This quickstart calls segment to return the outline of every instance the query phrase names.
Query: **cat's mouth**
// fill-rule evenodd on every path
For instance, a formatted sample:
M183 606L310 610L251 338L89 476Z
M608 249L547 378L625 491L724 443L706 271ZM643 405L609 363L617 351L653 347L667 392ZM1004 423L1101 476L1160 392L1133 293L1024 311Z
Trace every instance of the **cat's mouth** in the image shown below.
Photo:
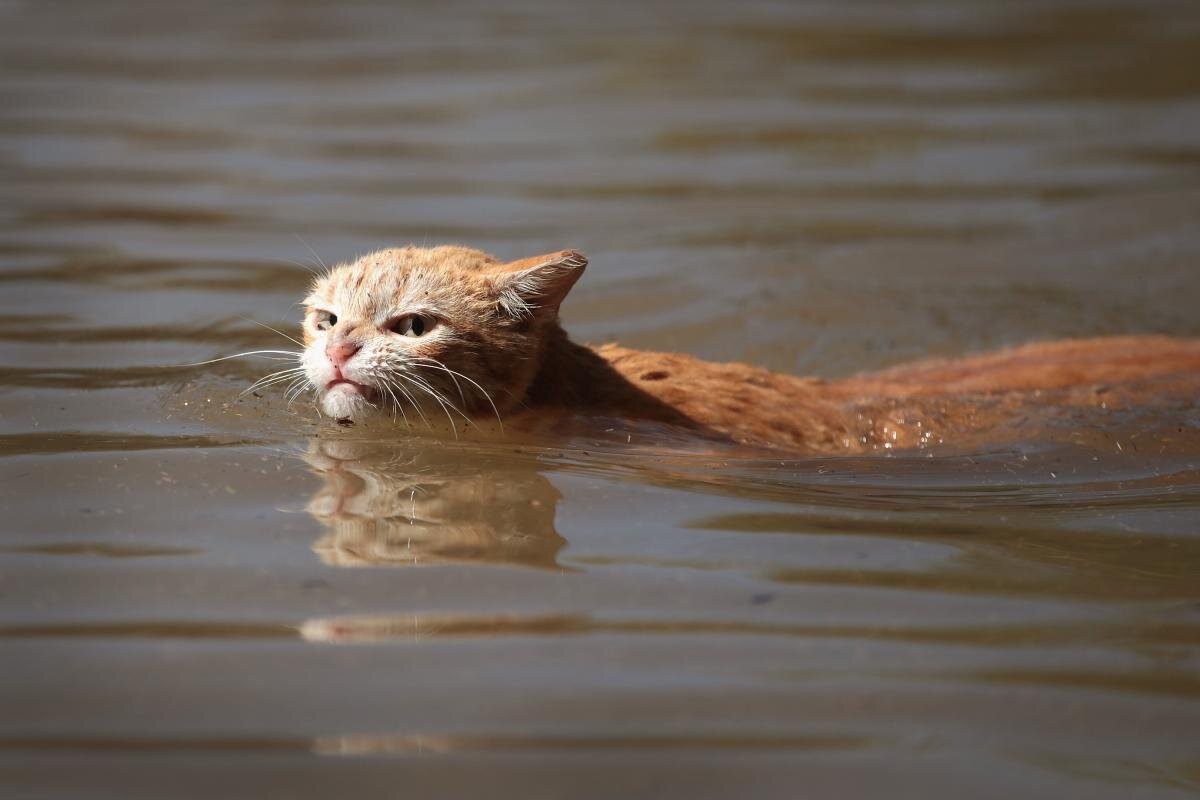
M325 392L327 393L339 387L344 387L341 391L351 391L360 395L369 402L373 402L378 397L378 393L375 388L343 377L339 377L327 383L325 387Z
M338 385L345 384L356 388L362 391L368 388L364 385L342 377L340 377L328 382L325 387L327 391Z
M324 412L342 424L350 424L368 414L370 409L377 407L380 395L378 390L367 385L340 376L326 383L321 398L321 406Z

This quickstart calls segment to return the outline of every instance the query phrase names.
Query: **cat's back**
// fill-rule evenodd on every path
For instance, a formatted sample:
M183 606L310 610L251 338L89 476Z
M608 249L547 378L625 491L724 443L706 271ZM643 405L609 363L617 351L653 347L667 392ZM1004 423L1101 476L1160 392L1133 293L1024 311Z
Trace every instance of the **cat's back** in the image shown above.
M843 451L854 434L844 412L827 397L827 382L821 379L796 377L737 362L722 363L705 361L685 354L635 350L608 343L593 350L638 391L677 411L698 426L743 443L758 444L767 443L800 451Z
M740 363L713 363L682 354L640 351L609 344L594 350L639 392L679 412L697 425L745 444L764 444L802 452L850 452L876 447L913 447L928 441L934 426L944 434L959 436L998 428L1038 407L1118 406L1136 403L1200 399L1200 340L1153 336L1127 336L1034 343L975 357L918 362L838 380L795 377Z
M1150 335L1136 335L1036 342L981 355L954 359L926 360L859 375L837 382L838 393L847 398L881 396L892 398L987 395L1080 390L1091 391L1123 387L1132 389L1141 384L1160 392L1185 394L1200 389L1200 340Z

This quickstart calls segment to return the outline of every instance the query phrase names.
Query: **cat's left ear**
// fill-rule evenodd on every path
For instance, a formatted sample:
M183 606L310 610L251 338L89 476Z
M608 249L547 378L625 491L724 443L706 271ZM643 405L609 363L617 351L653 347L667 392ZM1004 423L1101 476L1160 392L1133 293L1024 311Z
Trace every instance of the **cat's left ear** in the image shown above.
M559 306L577 280L581 277L587 264L587 258L579 252L572 249L512 262L504 266L504 272L497 277L494 284L497 292L497 302L502 311L515 318L535 317L552 318L557 314Z

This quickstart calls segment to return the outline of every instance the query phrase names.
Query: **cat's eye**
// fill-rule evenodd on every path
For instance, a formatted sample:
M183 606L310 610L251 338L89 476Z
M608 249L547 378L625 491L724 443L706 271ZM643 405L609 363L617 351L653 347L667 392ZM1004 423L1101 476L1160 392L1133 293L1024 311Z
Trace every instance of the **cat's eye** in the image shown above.
M315 326L318 330L323 331L328 330L336 325L338 320L337 315L327 311L318 311L315 320Z
M436 323L431 318L416 314L410 314L399 318L391 324L390 329L394 332L403 336L415 338L423 335L433 328Z

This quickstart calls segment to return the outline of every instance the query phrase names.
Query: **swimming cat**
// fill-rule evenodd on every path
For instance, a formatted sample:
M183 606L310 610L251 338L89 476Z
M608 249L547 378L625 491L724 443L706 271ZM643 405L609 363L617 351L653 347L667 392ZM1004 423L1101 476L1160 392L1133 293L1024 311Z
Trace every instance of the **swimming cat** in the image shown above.
M711 363L683 354L636 351L612 344L592 348L571 341L559 323L559 306L586 269L587 258L572 249L507 263L481 251L459 246L408 247L369 254L319 277L305 301L303 371L324 413L346 424L382 414L407 423L427 423L434 414L455 427L581 431L579 425L611 428L614 419L681 429L715 440L800 453L827 453L912 448L1016 425L1033 407L1109 407L1148 398L1177 397L1190 402L1200 396L1200 341L1154 336L1132 336L1036 343L977 357L917 363L839 380L794 377L739 363Z

